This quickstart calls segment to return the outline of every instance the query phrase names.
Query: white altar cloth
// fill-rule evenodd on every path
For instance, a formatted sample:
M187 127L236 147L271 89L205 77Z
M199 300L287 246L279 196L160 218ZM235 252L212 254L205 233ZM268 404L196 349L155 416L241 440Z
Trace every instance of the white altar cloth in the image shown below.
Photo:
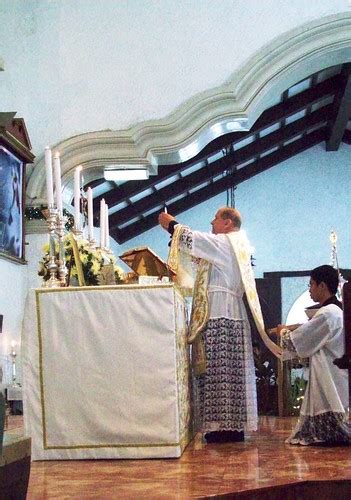
M30 290L27 302L23 327L24 414L25 432L32 437L32 460L180 457L191 436L188 347L186 341L186 312L183 298L173 284L144 286L132 285Z

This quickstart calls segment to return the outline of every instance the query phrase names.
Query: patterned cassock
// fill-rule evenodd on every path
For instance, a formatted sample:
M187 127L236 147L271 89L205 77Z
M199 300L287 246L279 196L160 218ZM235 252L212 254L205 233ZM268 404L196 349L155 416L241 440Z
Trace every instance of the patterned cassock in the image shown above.
M244 289L238 263L231 244L227 236L223 234L216 235L193 231L183 225L179 241L180 250L194 257L206 260L211 264L208 287L209 311L209 319L202 333L205 346L206 362L206 373L194 377L195 403L195 418L197 430L205 433L224 430L239 431L257 429L257 409L255 375L250 328L243 300Z
M341 358L344 353L344 341L343 318L342 310L336 305L330 302L320 308L310 321L302 325L292 332L286 329L282 331L283 359L308 358L309 371L308 382L296 427L287 441L288 443L306 445L322 443L329 444L349 444L351 435L349 426L346 421L348 402L348 371L339 369L333 362L336 358Z

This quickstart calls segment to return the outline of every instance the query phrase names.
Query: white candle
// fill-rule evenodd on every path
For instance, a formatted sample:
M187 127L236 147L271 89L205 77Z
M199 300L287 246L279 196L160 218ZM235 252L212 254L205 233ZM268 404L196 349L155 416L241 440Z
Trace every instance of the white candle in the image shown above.
M100 204L100 247L103 248L105 247L105 217L106 219L105 210L105 200L103 199L101 199Z
M47 146L45 149L45 163L46 177L47 199L48 205L49 207L54 205L53 183L52 168L52 156L51 149Z
M82 168L83 167L79 166L75 168L74 177L74 211L75 229L79 231L81 226L80 223L80 175Z
M105 242L106 248L109 248L109 221L108 206L109 205L105 204Z
M87 190L88 206L88 237L91 241L93 238L93 199L92 190L89 186Z
M61 175L60 156L58 152L57 151L54 155L53 165L54 167L54 177L55 185L56 205L58 210L58 214L62 216L63 212L62 201L62 192Z
M14 356L16 353L15 349L16 343L15 341L11 341L11 352Z

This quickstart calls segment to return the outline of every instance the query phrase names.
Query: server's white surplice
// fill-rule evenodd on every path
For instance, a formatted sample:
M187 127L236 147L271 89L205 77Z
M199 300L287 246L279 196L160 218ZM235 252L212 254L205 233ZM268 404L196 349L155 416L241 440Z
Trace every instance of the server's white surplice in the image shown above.
M309 378L302 406L298 423L288 441L289 443L306 445L316 443L349 443L349 429L346 423L346 417L348 405L348 371L339 369L333 362L336 358L341 358L344 353L344 341L343 318L342 310L336 304L330 304L320 308L312 319L292 332L287 332L283 335L284 359L291 359L297 355L301 358L309 358Z

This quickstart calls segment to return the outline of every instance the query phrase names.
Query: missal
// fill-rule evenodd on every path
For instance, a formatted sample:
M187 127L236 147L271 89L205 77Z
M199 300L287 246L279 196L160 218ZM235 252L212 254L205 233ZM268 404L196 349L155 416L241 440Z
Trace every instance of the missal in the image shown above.
M132 269L137 276L152 276L161 278L164 277L168 277L170 281L173 281L176 275L175 271L170 268L167 263L162 260L159 256L148 247L139 247L127 251L118 257Z

